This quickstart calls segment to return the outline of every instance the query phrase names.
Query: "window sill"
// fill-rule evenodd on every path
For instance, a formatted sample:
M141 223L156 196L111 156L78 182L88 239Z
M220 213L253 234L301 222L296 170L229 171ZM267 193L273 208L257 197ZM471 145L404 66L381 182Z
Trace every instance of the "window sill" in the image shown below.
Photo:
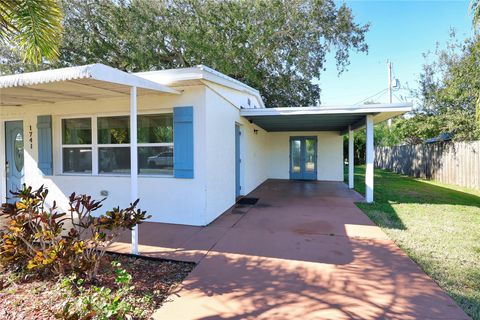
M138 178L174 178L174 175L160 175L144 174L140 174L139 173Z
M130 174L99 174L95 175L91 174L69 173L62 173L60 174L50 175L49 177L59 176L74 177L91 177L96 178L111 177L126 178L130 178ZM174 178L174 175L163 175L143 174L138 174L138 178Z

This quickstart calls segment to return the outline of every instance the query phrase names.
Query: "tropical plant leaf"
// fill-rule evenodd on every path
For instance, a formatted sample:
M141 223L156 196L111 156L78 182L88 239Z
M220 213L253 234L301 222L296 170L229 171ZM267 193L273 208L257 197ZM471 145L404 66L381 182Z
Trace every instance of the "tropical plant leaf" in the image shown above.
M63 13L57 0L0 0L0 40L11 44L20 48L23 55L24 61L33 63L37 65L44 59L51 61L57 60L59 55L59 47L63 30L62 23Z

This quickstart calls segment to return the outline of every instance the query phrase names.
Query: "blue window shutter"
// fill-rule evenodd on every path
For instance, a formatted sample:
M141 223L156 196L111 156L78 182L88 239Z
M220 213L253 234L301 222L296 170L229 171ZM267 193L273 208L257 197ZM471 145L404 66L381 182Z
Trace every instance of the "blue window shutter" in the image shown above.
M37 120L38 138L38 168L42 171L44 175L53 175L53 165L52 142L52 118L49 114L45 116L38 116Z
M177 178L194 178L194 146L193 123L193 107L188 107L175 107L173 114L174 136L174 176Z

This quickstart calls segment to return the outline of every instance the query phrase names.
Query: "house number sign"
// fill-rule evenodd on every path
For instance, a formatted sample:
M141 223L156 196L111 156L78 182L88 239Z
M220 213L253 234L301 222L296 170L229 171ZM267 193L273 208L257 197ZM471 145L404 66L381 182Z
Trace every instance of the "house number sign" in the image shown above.
M33 149L33 132L31 124L29 127L29 131L28 133L29 137L30 149Z

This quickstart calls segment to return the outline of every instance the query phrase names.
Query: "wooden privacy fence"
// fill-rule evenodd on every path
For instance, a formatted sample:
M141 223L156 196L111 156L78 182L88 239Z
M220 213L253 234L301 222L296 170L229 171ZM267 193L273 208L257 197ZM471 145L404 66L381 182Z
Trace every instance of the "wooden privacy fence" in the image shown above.
M377 147L375 150L375 167L414 177L435 180L444 183L457 185L471 188L480 189L480 141L472 142L441 142L432 144L412 145L407 145L391 147Z

